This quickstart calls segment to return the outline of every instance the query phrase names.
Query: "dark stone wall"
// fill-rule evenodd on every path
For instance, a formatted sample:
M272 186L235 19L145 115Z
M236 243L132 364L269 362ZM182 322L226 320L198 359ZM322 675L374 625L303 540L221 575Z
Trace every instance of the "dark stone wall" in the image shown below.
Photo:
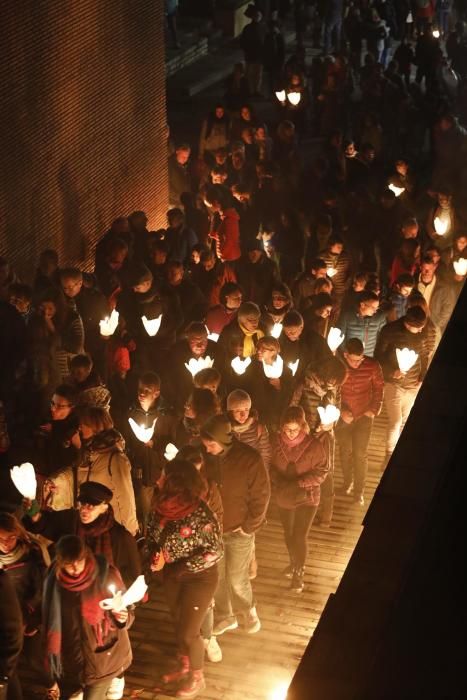
M17 0L9 0L2 5L2 58L0 69L2 154L0 164L0 254L6 256L20 273L30 275L40 250L51 247L59 251L61 264L75 263L89 268L95 243L115 217L143 208L149 216L149 229L164 225L168 199L163 0Z

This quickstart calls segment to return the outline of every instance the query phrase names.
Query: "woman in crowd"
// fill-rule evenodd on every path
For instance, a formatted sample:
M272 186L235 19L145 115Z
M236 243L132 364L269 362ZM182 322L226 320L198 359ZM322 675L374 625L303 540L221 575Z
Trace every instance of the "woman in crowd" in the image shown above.
M265 305L261 320L261 326L269 335L273 328L274 324L282 324L284 318L287 313L293 306L293 301L291 292L288 286L281 282L275 282L272 287L269 297Z
M304 570L307 554L307 537L320 501L320 485L326 477L329 467L326 451L322 443L311 434L302 408L292 406L287 409L281 417L279 430L271 437L272 457L271 477L276 501L279 508L279 516L281 521L290 562L284 571L284 575L291 580L291 587L295 592L302 593L304 586Z
M194 465L189 462L175 459L161 480L160 489L154 499L154 510L148 525L147 547L152 571L162 571L165 594L175 622L178 650L178 668L164 676L165 683L180 683L176 696L182 698L193 698L204 690L205 684L203 669L205 648L200 632L201 625L216 590L218 578L217 563L222 556L222 543L221 530L217 519L205 501L207 490L206 482Z

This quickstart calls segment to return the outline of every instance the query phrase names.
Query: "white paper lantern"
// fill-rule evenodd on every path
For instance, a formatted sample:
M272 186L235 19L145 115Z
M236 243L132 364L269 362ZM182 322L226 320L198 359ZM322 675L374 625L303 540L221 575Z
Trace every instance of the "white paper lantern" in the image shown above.
M248 367L251 363L251 358L249 357L243 359L237 356L231 360L231 366L237 375L243 375Z
M130 417L128 421L132 429L134 434L137 438L139 440L144 443L147 443L153 436L155 425L157 421L157 417L149 428L142 425L137 424L135 420Z
M335 268L331 266L330 265L327 269L326 273L329 278L331 278L335 276L337 274L338 270Z
M116 612L120 612L127 609L131 605L142 600L147 592L148 587L145 581L144 575L139 575L125 593L118 591L113 583L108 587L113 597L99 601L99 606L105 610L112 610Z
M100 333L103 337L108 337L113 335L118 325L119 319L119 312L113 309L110 315L104 319L99 321Z
M285 103L286 99L286 94L285 90L279 90L275 92L275 95L279 102L284 103Z
M208 333L208 340L210 340L217 343L219 338L219 335L221 334L215 333Z
M266 364L263 360L262 362L263 366L263 370L266 377L270 379L275 379L280 378L283 372L283 361L282 356L278 355L272 364Z
M399 197L405 190L405 188L401 187L397 187L397 186L391 183L388 185L388 189L392 191L395 195L397 197Z
M434 220L434 227L436 234L442 236L446 234L448 230L449 226L449 219L440 217L435 217Z
M274 323L272 329L270 333L271 336L275 338L279 338L282 332L283 327L283 323Z
M210 358L210 355L205 357L195 358L190 358L189 363L184 363L187 370L191 373L193 377L200 371L206 368L210 368L213 366L214 360Z
M37 488L37 482L34 468L31 463L24 463L19 466L14 466L10 471L11 478L15 486L24 498L32 501L36 498Z
M320 417L321 423L324 425L330 425L334 423L339 419L340 415L340 410L336 406L332 404L328 404L326 407L320 406L317 407L318 413Z
M175 458L179 451L177 447L172 443L168 443L165 449L164 456L167 461L171 461Z
M345 335L341 331L340 329L335 327L331 327L328 334L327 341L329 347L331 352L335 352L345 339Z
M300 103L301 99L301 93L296 91L292 91L287 94L287 98L290 103L294 106L296 106Z
M158 332L160 328L162 317L161 313L159 316L153 319L149 319L145 316L141 317L144 327L147 333L150 337L154 337Z
M298 357L297 360L294 362L289 362L288 365L292 372L292 375L295 376L300 360Z
M418 355L415 351L408 348L396 348L396 355L399 368L401 372L406 373L414 366L418 359Z
M461 276L465 276L467 273L467 259L461 258L459 260L455 261L453 261L453 265L456 275Z

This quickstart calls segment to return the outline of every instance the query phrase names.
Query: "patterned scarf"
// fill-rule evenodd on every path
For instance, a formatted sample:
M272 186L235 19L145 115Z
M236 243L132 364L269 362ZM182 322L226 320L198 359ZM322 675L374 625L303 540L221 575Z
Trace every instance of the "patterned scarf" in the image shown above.
M108 509L105 513L101 515L93 522L89 524L83 524L80 519L76 533L89 547L95 554L100 554L106 559L109 564L114 564L112 546L110 532L115 523L113 508L110 504Z
M23 542L19 541L13 550L8 553L0 553L0 566L6 569L16 563L27 553L28 549L27 545Z
M54 679L60 678L62 671L61 655L62 641L62 613L61 606L62 600L61 589L80 593L81 605L81 612L84 619L91 627L95 635L97 646L102 646L103 640L108 633L110 626L110 617L99 607L99 602L110 595L106 587L108 583L109 566L106 560L99 555L95 558L89 558L83 571L78 577L71 577L63 570L58 570L54 563L45 581L44 588L42 618L44 623L46 635L47 663L48 668ZM120 591L125 589L117 571L112 566L112 580Z
M247 330L238 318L238 324L241 330L244 335L243 348L243 357L245 358L250 357L254 355L256 351L255 343L252 336L256 336L256 340L258 340L264 336L264 332L259 329L252 331Z

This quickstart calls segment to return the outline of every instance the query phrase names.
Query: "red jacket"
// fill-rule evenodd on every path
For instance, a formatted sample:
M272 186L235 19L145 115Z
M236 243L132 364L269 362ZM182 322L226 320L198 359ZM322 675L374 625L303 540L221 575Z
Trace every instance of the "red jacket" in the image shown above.
M341 388L341 410L350 410L355 420L360 418L365 412L370 411L378 415L381 409L382 405L384 386L384 380L382 370L380 364L372 358L366 356L358 369L353 369L346 364L347 368L347 376Z
M241 254L240 244L239 215L234 208L227 208L221 216L222 220L217 233L211 234L216 240L216 251L218 256L223 261L233 261L238 259Z

